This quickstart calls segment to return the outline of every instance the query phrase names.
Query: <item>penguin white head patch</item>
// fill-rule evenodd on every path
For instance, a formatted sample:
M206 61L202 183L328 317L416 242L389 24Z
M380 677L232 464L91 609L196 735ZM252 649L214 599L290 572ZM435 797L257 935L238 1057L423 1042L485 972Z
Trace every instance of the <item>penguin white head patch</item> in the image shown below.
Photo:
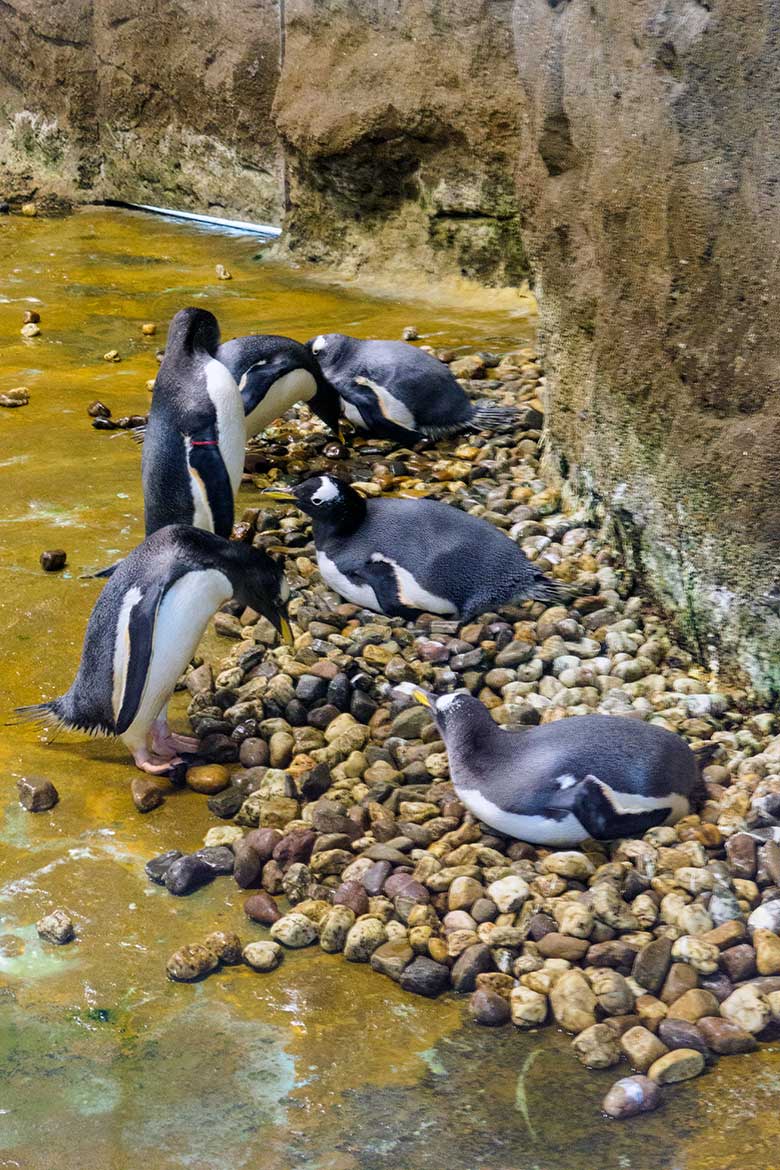
M329 502L339 497L340 493L339 488L329 476L320 476L320 486L315 493L311 494L311 502L318 506Z
M318 354L324 351L327 346L327 342L324 335L319 335L313 341L311 349L312 354L316 356Z
M445 714L461 701L465 697L469 697L469 691L461 690L437 698L435 704L437 712Z

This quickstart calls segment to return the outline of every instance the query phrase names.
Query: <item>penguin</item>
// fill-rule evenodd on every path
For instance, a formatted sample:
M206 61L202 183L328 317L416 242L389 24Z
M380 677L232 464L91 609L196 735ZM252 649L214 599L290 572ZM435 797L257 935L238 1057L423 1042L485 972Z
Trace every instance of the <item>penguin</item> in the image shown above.
M312 518L318 568L325 582L344 598L364 608L414 621L424 612L456 617L467 621L507 603L525 598L554 602L567 601L572 593L565 586L546 577L508 536L488 523L445 503L426 499L366 498L350 485L330 474L312 477L290 490L267 489L262 495L275 501L294 504Z
M482 703L465 690L437 697L408 683L396 688L430 709L447 750L452 781L458 797L474 816L501 833L535 845L570 847L590 838L603 841L639 836L653 826L674 823L689 813L699 782L699 767L695 754L684 740L663 728L626 717L593 714L568 718L517 732L500 729Z
M267 617L285 640L291 641L286 609L290 588L280 568L265 552L190 526L172 525L156 530L118 565L98 598L88 622L78 672L69 689L57 699L16 710L19 716L97 735L121 737L139 768L148 773L163 773L180 761L177 753L197 750L198 740L170 732L166 708L178 680L192 658L210 617L231 598Z
M220 345L215 356L228 370L236 382L243 401L247 439L261 432L297 402L302 401L341 439L340 415L341 411L339 394L325 379L319 365L305 345L290 338L274 335L249 335L236 338Z
M146 536L169 524L190 524L229 538L234 520L234 499L243 471L245 447L244 407L234 377L216 357L221 335L216 318L206 310L187 307L176 314L171 322L164 356L155 382L150 413L144 436L142 466Z
M472 403L446 365L433 356L405 342L380 340L362 340L339 333L318 335L307 343L327 379L340 394L345 417L362 432L412 446L425 439L436 439L466 431L506 429L516 425L517 411L488 401Z

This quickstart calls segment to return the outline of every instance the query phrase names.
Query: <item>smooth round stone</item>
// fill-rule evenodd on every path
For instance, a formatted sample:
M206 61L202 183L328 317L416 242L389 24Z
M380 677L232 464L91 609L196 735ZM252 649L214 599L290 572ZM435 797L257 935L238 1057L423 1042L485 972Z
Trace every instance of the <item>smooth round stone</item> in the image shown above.
M648 1073L649 1078L659 1084L669 1084L695 1078L704 1070L705 1059L699 1050L682 1048L673 1050L667 1053L654 1062Z
M347 905L334 905L323 917L320 922L320 948L327 953L338 953L344 950L349 933L355 922L355 914Z
M74 925L69 915L61 909L57 909L44 917L36 923L36 929L39 937L56 945L64 945L72 941L75 936Z
M290 948L300 948L310 945L318 939L318 932L314 923L302 914L293 912L282 917L271 926L271 935L273 939Z
M743 1028L731 1021L717 1017L703 1017L697 1021L696 1026L708 1048L719 1055L729 1055L750 1052L756 1049L758 1045L754 1036Z
M440 994L450 983L450 973L448 968L442 964L423 956L418 956L403 971L400 978L400 984L403 990L428 997L433 998Z
M195 765L187 769L185 778L187 784L193 791L203 794L216 794L227 788L230 781L230 775L227 769L220 764Z
M658 1026L658 1037L668 1049L674 1050L682 1048L698 1050L706 1059L709 1055L708 1046L703 1038L703 1033L699 1030L698 1025L680 1019L662 1019Z
M382 893L385 883L392 871L392 866L390 862L386 860L378 860L373 863L363 876L362 883L365 890L369 896L376 896Z
M607 1116L616 1119L624 1119L657 1109L661 1102L661 1094L658 1084L646 1076L638 1075L620 1079L614 1084L607 1093L602 1104L602 1109Z
M282 840L282 834L278 829L270 828L258 828L249 830L245 835L244 840L258 855L263 863L271 859L277 846Z
M137 810L142 813L148 812L160 806L164 801L164 794L157 784L146 776L139 775L132 778L130 789L132 801Z
M454 990L461 992L474 992L478 975L491 971L494 966L493 957L489 947L483 943L474 943L466 948L461 952L452 968L451 979Z
M242 955L244 962L254 970L260 972L268 972L276 968L281 962L283 953L282 948L277 942L263 940L250 943L243 949Z
M67 559L67 553L63 550L59 549L57 550L47 550L41 553L39 558L41 566L46 572L54 572L64 569Z
M241 962L242 956L242 944L240 938L233 932L217 931L209 934L203 941L203 945L214 953L221 962L227 965L235 965Z
M469 1003L469 1012L476 1023L485 1026L501 1026L510 1021L510 1004L506 998L487 988L478 988L471 996Z
M281 918L281 914L273 897L264 890L245 899L243 908L246 915L253 921L266 925L272 925Z
M165 881L165 877L172 864L184 855L178 850L171 850L149 860L145 865L145 871L152 881L159 885L163 885Z
M216 816L226 820L232 819L239 810L244 800L244 796L238 788L230 786L222 791L209 797L207 804L209 811Z
M335 891L333 900L335 905L342 905L352 910L356 917L368 912L369 906L369 896L362 883L354 880L350 880L341 883Z
M46 779L35 777L25 777L18 780L16 785L20 803L28 812L40 812L49 810L59 801L59 795L53 783Z
M581 1031L572 1042L572 1047L579 1061L588 1068L601 1069L611 1067L619 1062L621 1058L621 1051L619 1043L619 1038L614 1029L604 1023L597 1023Z
M350 929L346 937L344 948L344 954L346 959L351 962L368 962L373 951L387 941L387 933L384 925L378 918L365 918L356 922Z
M267 744L263 739L251 737L244 740L240 746L239 757L240 763L247 769L269 765L269 749Z
M287 869L293 864L309 862L316 839L316 834L310 830L295 830L283 836L273 850L273 858L283 869Z
M259 853L244 839L236 845L234 853L234 862L233 875L238 887L245 889L260 884L263 866L264 862Z
M204 846L196 852L195 856L204 862L209 868L213 876L224 876L233 872L235 858L232 850L226 846Z
M177 896L184 896L203 886L213 878L214 874L210 865L195 853L181 857L173 862L165 874L164 883L169 892Z
M201 978L218 968L219 960L216 954L202 943L182 947L171 956L167 962L166 969L169 978L175 981L191 982Z

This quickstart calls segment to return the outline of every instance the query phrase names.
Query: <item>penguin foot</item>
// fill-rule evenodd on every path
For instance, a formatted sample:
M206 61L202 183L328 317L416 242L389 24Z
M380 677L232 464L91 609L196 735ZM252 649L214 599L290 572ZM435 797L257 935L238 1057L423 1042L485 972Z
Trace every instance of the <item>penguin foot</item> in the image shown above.
M133 753L134 762L139 769L145 772L155 775L166 774L173 766L183 762L176 756L165 759L153 756L148 750L144 748Z
M152 752L163 759L172 756L176 756L179 752L196 753L199 747L199 740L194 737L180 735L171 731L166 722L153 725L151 732Z

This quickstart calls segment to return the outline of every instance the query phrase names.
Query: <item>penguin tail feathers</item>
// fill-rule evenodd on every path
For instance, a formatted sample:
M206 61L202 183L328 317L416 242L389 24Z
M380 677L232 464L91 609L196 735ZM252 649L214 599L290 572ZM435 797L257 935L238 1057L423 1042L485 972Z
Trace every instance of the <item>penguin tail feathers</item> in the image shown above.
M123 563L119 561L113 564L91 573L81 574L79 579L106 579L111 577L119 566Z
M490 400L478 400L474 405L469 429L495 432L510 431L516 429L519 424L519 412L513 407L502 406Z
M62 720L62 713L60 707L61 699L55 699L47 702L15 708L14 713L16 717L6 725L19 725L23 723L37 723L49 725L60 724Z
M568 605L577 595L576 589L547 577L540 573L535 579L525 596L530 599L556 604Z

